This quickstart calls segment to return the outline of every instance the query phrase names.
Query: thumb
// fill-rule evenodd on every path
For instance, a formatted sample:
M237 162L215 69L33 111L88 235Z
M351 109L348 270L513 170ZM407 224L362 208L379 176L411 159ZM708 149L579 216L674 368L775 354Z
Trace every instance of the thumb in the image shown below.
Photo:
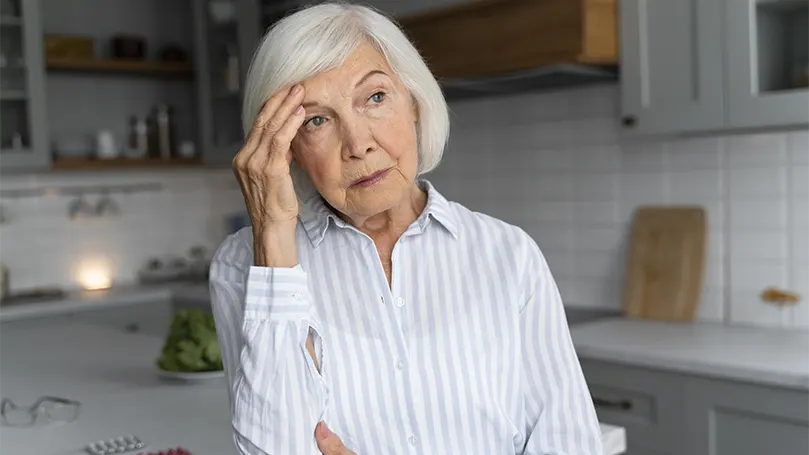
M323 455L351 455L353 453L345 448L340 438L329 429L325 422L321 422L316 426L315 433L316 441L319 449Z

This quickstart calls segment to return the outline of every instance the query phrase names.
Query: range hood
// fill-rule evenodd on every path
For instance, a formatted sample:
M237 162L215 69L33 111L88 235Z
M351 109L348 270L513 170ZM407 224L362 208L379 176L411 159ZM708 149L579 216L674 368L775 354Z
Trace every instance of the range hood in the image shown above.
M429 11L399 19L400 24L419 50L449 98L508 93L616 80L618 75L618 35L617 0L473 0L459 5Z

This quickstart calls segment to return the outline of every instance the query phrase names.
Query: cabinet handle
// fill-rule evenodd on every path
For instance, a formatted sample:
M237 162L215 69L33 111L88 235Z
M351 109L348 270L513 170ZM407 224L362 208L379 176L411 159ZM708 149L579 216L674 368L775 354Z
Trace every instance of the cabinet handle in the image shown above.
M633 127L637 125L638 119L633 115L629 115L622 118L622 122L623 126L628 127Z
M627 400L613 400L593 397L593 401L595 406L605 408L618 409L627 411L632 409L632 402Z

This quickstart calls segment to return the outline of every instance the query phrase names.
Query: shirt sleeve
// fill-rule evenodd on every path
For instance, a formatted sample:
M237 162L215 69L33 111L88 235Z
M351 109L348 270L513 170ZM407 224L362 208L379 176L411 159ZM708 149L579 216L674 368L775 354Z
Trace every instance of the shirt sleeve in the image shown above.
M532 239L526 278L526 299L520 315L521 334L523 342L522 355L526 418L526 443L523 455L602 455L603 451L599 425L589 390L586 384L571 338L562 301L548 265Z
M235 443L241 455L319 454L314 437L314 427L325 416L327 390L305 346L311 323L307 274L299 265L293 268L272 268L252 266L252 250L237 232L226 239L217 251L211 263L210 276L211 302L228 382Z

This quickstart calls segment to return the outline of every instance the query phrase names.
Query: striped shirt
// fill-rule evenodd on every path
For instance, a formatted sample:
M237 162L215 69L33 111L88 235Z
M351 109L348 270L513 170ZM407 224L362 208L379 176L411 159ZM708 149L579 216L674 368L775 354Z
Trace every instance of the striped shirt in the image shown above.
M561 299L547 264L536 244L523 230L445 199L428 181L419 182L428 194L426 208L399 239L393 251L390 287L372 239L335 215L318 195L303 204L297 228L298 265L292 268L254 267L250 227L229 236L217 250L211 266L212 305L229 384L235 442L243 455L317 455L314 428L323 419L347 448L361 455L382 454L470 455L525 454L602 455L599 423L571 340ZM319 371L304 346L310 330L314 335Z

